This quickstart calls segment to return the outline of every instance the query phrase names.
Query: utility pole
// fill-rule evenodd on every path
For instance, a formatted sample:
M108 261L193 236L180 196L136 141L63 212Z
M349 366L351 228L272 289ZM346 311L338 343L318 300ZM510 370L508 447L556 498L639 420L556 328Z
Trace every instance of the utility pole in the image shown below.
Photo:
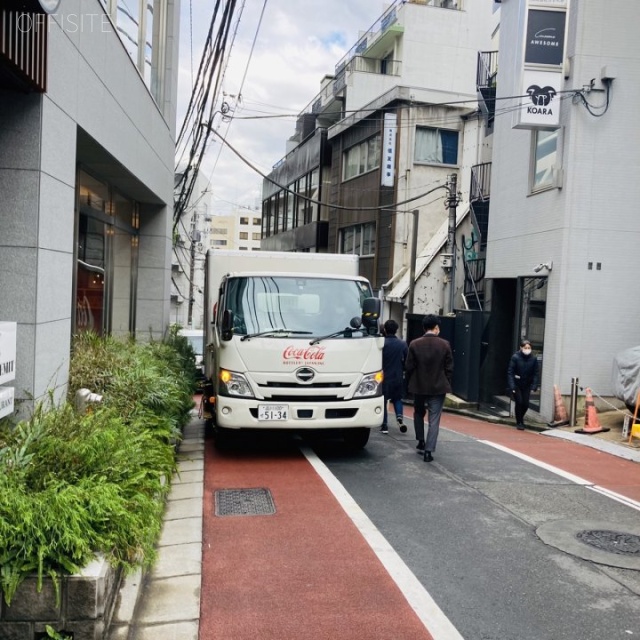
M419 210L415 208L412 212L413 216L412 237L410 260L409 285L407 308L407 313L414 313L415 275L415 271L417 255L418 221Z
M197 236L198 234L196 230L196 215L195 211L192 215L190 229L190 258L189 281L189 288L188 311L187 324L188 328L192 328L193 324L194 285L195 271L195 266L196 244L199 239Z
M455 294L456 258L456 244L455 240L458 198L457 189L457 174L451 174L448 178L447 186L448 194L447 204L449 212L448 227L447 253L451 262L449 272L449 289L448 312L454 314Z

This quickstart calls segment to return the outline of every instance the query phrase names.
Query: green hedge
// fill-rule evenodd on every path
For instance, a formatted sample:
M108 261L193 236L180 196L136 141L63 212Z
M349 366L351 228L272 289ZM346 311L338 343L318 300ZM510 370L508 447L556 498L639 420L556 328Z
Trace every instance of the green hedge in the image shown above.
M155 557L155 546L161 530L164 502L175 467L175 446L192 408L193 381L188 358L173 331L166 341L143 344L86 334L74 339L70 370L68 399L72 400L77 389L86 388L103 396L103 403L81 416L70 402L55 407L38 406L30 419L13 426L5 422L0 431L0 585L8 605L21 581L29 574L37 573L40 581L47 575L56 580L62 573L75 573L101 552L111 564L128 569L150 565Z

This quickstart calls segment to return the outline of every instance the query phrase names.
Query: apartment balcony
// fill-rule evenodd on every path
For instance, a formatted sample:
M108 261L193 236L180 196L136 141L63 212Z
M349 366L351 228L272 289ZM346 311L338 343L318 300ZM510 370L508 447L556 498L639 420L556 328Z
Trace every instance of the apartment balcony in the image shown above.
M475 225L480 235L479 242L479 248L482 253L486 248L487 242L490 202L491 163L483 163L471 167L470 202L471 208L475 221Z
M29 13L21 11L6 9L0 9L0 89L25 92L38 92L42 93L46 92L47 69L47 47L48 15L41 13Z
M498 51L483 51L478 53L476 82L480 108L484 112L488 126L492 125L495 115L495 105L497 82L498 58Z
M464 271L465 275L464 288L464 298L469 309L482 311L485 298L485 258L487 243L490 201L491 163L482 163L471 167L471 182L469 192L469 197L473 226L479 237L469 247L465 246L464 259Z

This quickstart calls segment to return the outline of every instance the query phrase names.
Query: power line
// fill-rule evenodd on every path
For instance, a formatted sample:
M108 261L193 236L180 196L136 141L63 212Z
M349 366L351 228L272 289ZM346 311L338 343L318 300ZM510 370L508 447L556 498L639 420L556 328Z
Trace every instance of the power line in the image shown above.
M266 180L278 187L282 190L292 194L310 203L322 206L327 206L332 209L349 211L352 212L356 211L360 212L386 210L390 208L389 205L373 207L350 207L319 201L302 194L294 191L288 187L280 184L262 172L241 155L229 142L218 133L214 131L213 133L220 138L225 145L243 162ZM394 208L417 200L441 188L446 188L446 185L440 184L425 192L401 202L394 203Z

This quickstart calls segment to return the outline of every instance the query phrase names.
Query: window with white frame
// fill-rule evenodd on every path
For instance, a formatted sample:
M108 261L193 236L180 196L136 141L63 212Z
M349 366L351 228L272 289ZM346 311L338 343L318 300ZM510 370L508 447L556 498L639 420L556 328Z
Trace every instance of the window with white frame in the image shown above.
M555 170L557 166L558 156L558 142L559 130L550 131L538 130L532 131L532 160L531 191L534 192L554 187L555 185Z
M414 162L421 163L454 165L458 165L458 141L459 135L458 131L453 130L423 127L416 127Z
M162 103L162 96L164 76L163 68L164 64L167 34L166 29L167 0L101 0L102 5L113 23L118 34L126 50L139 71L145 83L158 103Z
M376 229L375 222L366 223L347 227L340 230L340 253L349 254L355 254L361 256L375 255L376 243Z
M369 139L346 150L343 155L343 180L348 180L357 176L373 170L379 168L380 164L381 150L381 142L380 135L378 134Z

